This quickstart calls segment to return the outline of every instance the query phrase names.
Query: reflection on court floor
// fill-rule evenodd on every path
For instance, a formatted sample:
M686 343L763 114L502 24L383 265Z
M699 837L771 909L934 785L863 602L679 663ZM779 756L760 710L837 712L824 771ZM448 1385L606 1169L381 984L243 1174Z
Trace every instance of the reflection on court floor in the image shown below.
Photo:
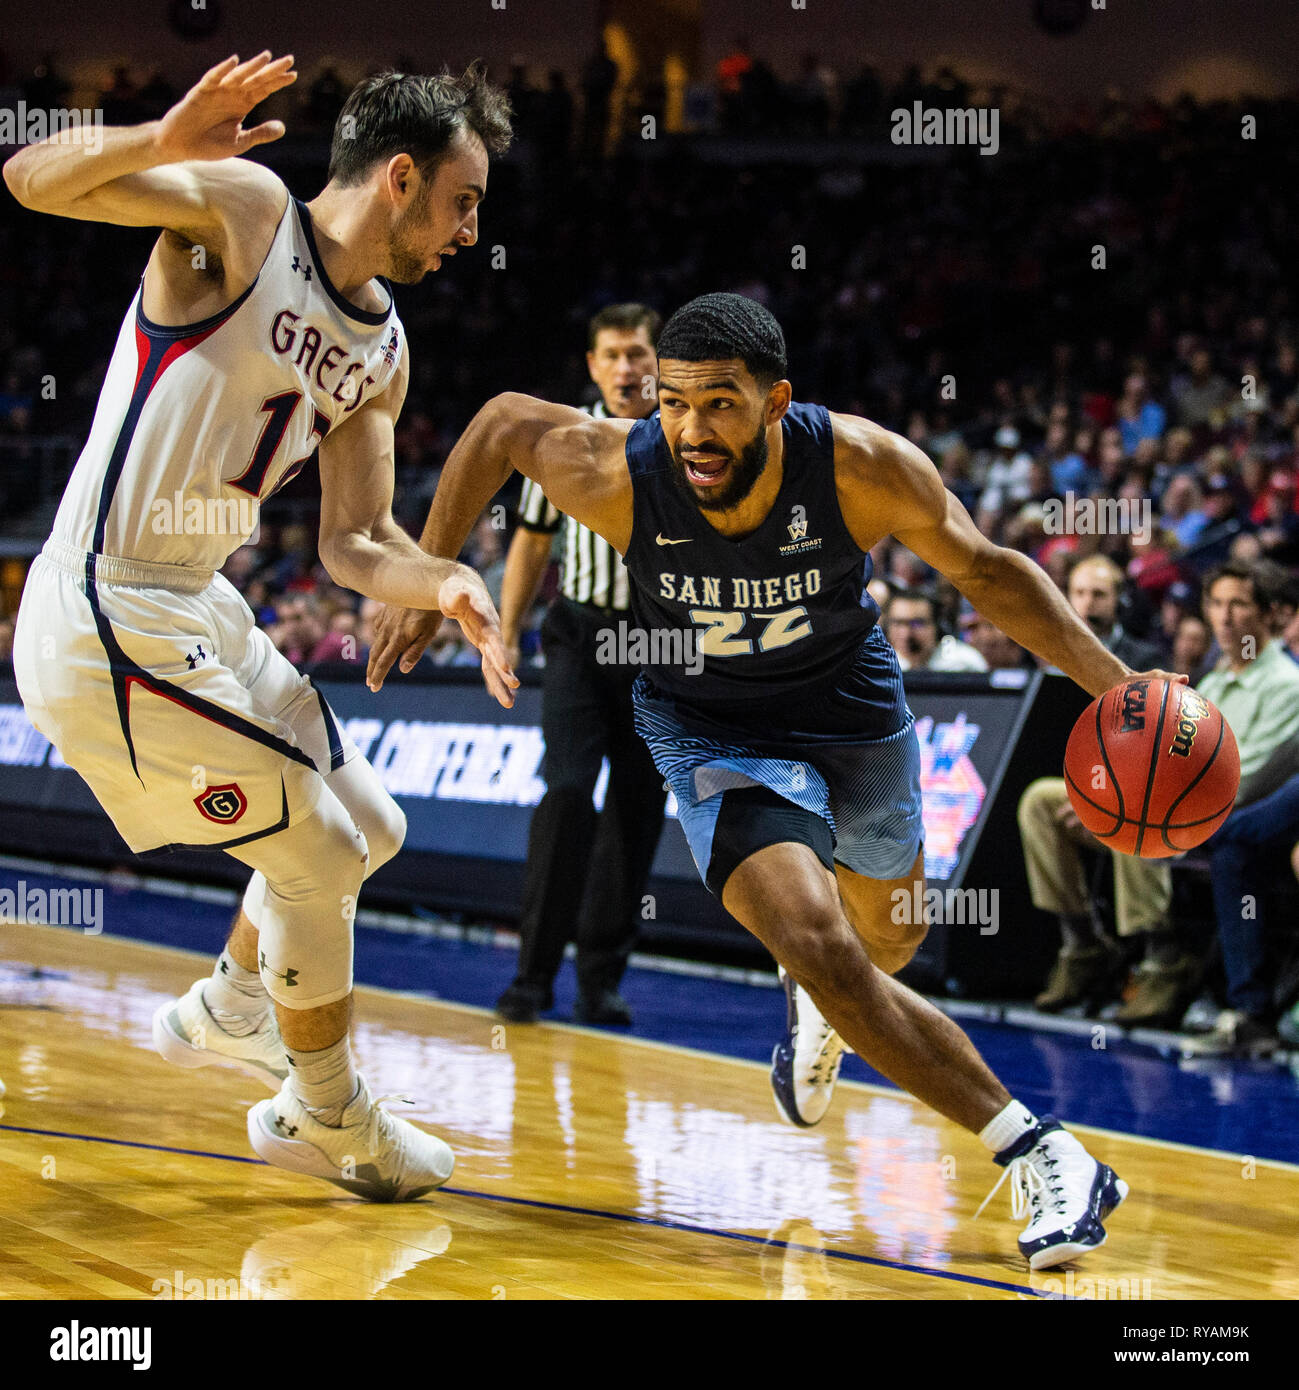
M15 926L0 934L0 1072L9 1087L0 1121L0 1173L8 1198L0 1218L0 1297L482 1298L766 1298L1299 1297L1299 1168L1244 1155L1214 1154L1119 1135L1093 1135L1089 1145L1132 1183L1133 1196L1112 1223L1110 1243L1071 1271L1029 1275L1015 1249L1016 1227L1000 1197L977 1223L972 1214L998 1174L976 1141L895 1090L848 1083L818 1130L797 1132L777 1121L762 1065L562 1025L504 1026L485 1010L370 989L358 991L357 1055L377 1090L411 1095L410 1117L441 1132L458 1152L458 1168L447 1189L409 1207L373 1207L256 1161L245 1142L244 1111L264 1093L239 1071L176 1072L150 1050L151 1011L206 968L197 955L48 927Z

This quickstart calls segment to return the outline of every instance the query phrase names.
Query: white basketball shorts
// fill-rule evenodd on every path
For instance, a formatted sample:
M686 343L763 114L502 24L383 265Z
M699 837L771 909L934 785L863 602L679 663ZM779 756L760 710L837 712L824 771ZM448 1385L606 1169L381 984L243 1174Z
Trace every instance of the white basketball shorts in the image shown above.
M214 572L89 554L50 540L30 569L19 612L14 643L15 674L28 716L90 787L133 852L184 847L228 849L273 833L312 811L327 775L358 752L313 684L277 651L231 583Z

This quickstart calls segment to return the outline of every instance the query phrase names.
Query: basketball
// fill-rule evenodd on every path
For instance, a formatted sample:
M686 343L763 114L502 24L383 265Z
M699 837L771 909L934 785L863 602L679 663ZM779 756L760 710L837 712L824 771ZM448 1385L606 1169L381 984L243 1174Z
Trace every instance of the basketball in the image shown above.
M1190 686L1154 679L1136 679L1114 687L1090 705L1075 723L1066 748L1064 772L1070 802L1083 825L1109 848L1146 859L1170 857L1203 844L1219 828L1232 809L1240 779L1240 759L1234 734L1218 709Z

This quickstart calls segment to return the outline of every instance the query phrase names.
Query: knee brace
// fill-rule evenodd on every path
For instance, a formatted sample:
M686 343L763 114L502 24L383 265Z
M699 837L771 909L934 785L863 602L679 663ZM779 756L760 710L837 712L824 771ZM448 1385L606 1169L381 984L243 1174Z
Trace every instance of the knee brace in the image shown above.
M314 1008L344 998L352 988L353 924L358 893L368 870L367 840L336 796L325 787L314 809L284 830L243 847L235 855L256 871L245 895L245 909L259 934L259 970L268 992L276 1002L292 1009Z
M407 825L406 815L384 787L378 775L366 759L358 756L326 776L326 784L346 809L364 836L369 848L369 862L366 873L367 877L395 856L404 841Z

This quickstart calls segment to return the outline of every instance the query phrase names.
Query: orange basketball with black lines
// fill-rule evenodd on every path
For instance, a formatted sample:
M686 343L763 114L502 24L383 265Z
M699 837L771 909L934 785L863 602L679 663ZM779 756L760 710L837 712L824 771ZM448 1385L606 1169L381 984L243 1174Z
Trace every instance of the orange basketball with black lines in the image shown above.
M1203 844L1221 825L1232 809L1240 780L1240 759L1234 734L1218 709L1190 686L1145 678L1130 680L1109 690L1086 709L1073 728L1065 752L1064 773L1070 801L1082 824L1106 846L1126 854L1153 859L1172 856Z

